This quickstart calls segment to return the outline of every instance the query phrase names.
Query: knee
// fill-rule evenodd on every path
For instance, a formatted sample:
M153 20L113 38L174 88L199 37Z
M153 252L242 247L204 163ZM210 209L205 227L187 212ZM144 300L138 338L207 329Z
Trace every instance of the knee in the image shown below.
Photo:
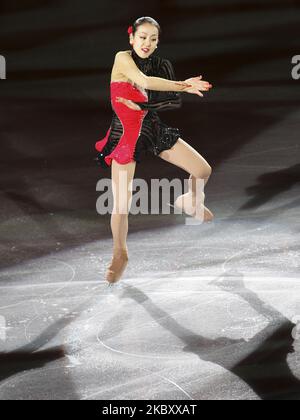
M127 208L126 207L122 207L114 206L113 209L112 214L119 217L128 217L128 213L129 213Z
M195 174L196 178L206 179L210 177L212 173L212 168L211 166L207 164L204 168L203 166L199 167L199 168L196 175Z
M205 178L209 178L211 176L212 172L212 167L209 165L208 164L207 171Z
M132 194L128 194L127 198L125 197L115 197L114 201L113 212L115 214L122 215L126 215L128 216L130 210L132 199Z
M115 203L114 207L113 208L113 214L116 214L120 216L128 216L129 212L129 207L128 203Z

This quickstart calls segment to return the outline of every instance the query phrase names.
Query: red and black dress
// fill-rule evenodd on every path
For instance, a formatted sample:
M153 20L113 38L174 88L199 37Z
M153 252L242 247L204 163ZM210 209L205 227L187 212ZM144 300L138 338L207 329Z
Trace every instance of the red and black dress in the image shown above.
M140 163L142 153L151 153L155 155L159 154L164 150L170 149L177 141L180 136L179 128L171 127L161 121L158 115L157 111L161 111L180 108L182 104L181 93L177 92L158 91L142 89L140 86L125 82L112 81L110 85L111 103L113 112L112 121L105 137L97 142L95 146L97 151L96 163L104 168L111 166L112 158L122 165L134 161ZM154 76L176 81L172 64L169 60L153 55L144 59L139 57L132 48L131 55L137 66L142 72L148 76ZM138 104L141 110L133 110L123 103L115 101L118 96L131 100Z

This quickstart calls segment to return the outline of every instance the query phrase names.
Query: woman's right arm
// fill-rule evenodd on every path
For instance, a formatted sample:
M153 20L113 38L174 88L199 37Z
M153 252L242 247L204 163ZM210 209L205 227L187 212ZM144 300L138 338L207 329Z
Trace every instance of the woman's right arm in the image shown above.
M192 85L183 81L174 81L158 77L148 76L143 73L139 70L131 56L125 52L121 51L116 54L115 59L115 63L120 73L124 74L126 77L145 89L151 90L164 91L173 91L177 92L184 91L193 86Z

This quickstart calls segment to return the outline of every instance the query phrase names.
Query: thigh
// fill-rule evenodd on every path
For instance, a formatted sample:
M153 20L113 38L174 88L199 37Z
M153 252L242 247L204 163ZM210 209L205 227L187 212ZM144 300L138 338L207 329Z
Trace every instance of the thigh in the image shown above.
M197 178L207 178L210 174L212 170L210 166L206 160L190 145L182 139L180 137L175 144L171 149L165 150L159 154L159 157L183 169L189 173Z
M114 210L119 213L128 213L130 206L132 195L132 187L134 175L135 173L136 163L135 161L125 164L120 164L113 158L111 167L112 187L114 202Z

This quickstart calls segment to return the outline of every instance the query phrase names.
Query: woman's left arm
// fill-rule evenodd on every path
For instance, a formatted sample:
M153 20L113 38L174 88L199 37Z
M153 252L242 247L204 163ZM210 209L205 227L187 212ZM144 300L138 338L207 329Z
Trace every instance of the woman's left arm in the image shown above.
M182 97L180 92L170 91L161 91L147 90L148 98L148 102L139 102L131 101L136 104L143 110L162 111L166 110L177 109L182 106ZM171 63L168 59L164 59L160 67L158 76L171 80L176 80L174 69Z

